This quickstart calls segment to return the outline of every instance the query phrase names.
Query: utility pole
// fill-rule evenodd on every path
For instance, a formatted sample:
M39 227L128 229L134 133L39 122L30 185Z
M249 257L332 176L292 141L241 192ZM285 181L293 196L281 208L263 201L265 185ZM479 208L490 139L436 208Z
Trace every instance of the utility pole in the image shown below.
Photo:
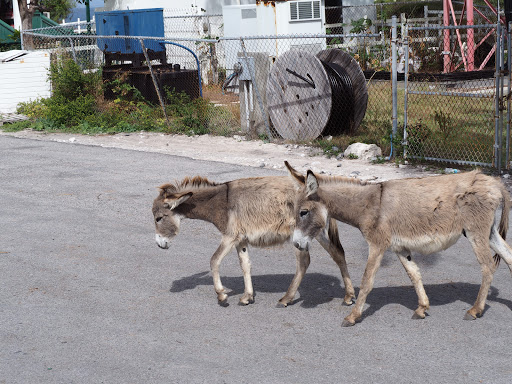
M90 10L90 0L85 0L86 13L87 31L89 35L91 32L91 28L90 23L91 19Z

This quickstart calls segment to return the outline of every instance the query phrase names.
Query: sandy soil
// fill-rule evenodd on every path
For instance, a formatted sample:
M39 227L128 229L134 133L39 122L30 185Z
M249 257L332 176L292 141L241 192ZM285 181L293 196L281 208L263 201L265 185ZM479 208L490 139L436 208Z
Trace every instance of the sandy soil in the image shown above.
M335 175L341 175L357 177L363 180L373 180L380 181L408 177L419 177L433 174L433 172L427 172L423 166L402 165L398 167L393 163L377 164L361 160L326 158L319 149L310 147L291 144L283 144L265 143L260 140L246 140L242 136L228 137L221 137L206 135L190 137L181 135L171 135L148 132L128 133L112 135L81 135L61 133L45 133L29 130L18 132L4 132L0 130L0 135L5 135L23 138L107 147L162 153L196 159L275 169L284 169L284 159L300 171L304 172L308 169L318 172Z

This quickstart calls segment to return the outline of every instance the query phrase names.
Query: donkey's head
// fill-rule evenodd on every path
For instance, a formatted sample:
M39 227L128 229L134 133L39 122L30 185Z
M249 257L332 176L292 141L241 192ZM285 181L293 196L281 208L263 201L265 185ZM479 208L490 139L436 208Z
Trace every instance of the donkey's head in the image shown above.
M295 214L296 224L293 236L293 245L300 250L308 250L310 244L314 238L318 236L323 229L327 226L328 220L328 211L326 207L321 201L318 195L318 179L310 169L305 177L299 174L286 163L288 169L292 178L295 182L297 186L297 191L295 205Z
M152 210L153 212L156 230L156 234L155 238L158 246L165 249L169 248L171 239L179 233L180 221L183 216L176 211L178 207L192 196L192 192L182 193L178 193L174 191L174 186L167 184L160 187L160 194L154 201Z

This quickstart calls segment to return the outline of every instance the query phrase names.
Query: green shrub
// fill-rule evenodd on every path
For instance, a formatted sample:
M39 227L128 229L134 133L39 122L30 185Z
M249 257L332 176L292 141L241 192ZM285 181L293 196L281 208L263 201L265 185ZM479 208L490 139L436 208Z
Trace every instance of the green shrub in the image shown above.
M45 115L46 111L46 106L40 98L36 100L27 102L22 102L18 104L17 109L17 113L25 115L31 118L36 119L41 117Z
M236 115L229 109L215 106L207 100L202 98L191 99L185 92L179 93L169 89L165 89L166 119L160 106L152 104L144 99L140 91L128 83L127 78L116 78L103 84L101 71L91 72L84 71L69 57L64 56L52 62L49 72L49 78L52 84L53 94L50 98L19 104L18 113L30 116L32 127L41 130L60 130L71 132L96 134L101 133L133 132L139 130L183 133L188 135L215 134L229 134L238 129L240 124L236 119ZM105 100L104 89L115 96L112 100Z
M46 108L43 114L44 117L58 125L61 125L69 127L76 126L87 119L88 116L96 114L96 104L94 96L90 95L82 95L78 96L74 99L67 99L61 95L55 95L42 101Z
M452 121L448 113L438 110L440 111L435 111L434 116L434 120L437 124L443 141L446 142L450 135L454 134L455 132Z
M98 85L102 83L98 81L101 77L101 73L93 72L84 73L78 64L71 58L65 56L51 63L49 73L49 79L52 83L53 93L55 97L71 100L77 99L79 97L88 94L94 95L99 89Z
M140 91L135 87L128 83L126 77L118 77L106 84L115 96L114 103L123 103L134 106L138 102L146 102Z
M178 93L167 88L166 90L166 97L167 103L166 108L166 112L170 121L169 131L180 133L184 133L188 135L200 135L209 133L207 121L207 117L210 109L214 106L203 98L197 98L193 100L184 92Z
M35 124L31 121L30 120L26 120L22 121L18 121L11 124L5 124L0 128L6 132L14 132L21 131L28 128L32 128L33 124Z

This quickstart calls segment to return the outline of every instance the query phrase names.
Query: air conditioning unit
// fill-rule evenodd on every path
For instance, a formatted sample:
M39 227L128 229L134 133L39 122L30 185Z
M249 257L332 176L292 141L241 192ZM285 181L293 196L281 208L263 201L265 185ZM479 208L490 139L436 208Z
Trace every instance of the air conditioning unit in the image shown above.
M289 1L290 9L290 21L316 20L321 20L321 16L320 9L321 9L319 0L313 1Z

